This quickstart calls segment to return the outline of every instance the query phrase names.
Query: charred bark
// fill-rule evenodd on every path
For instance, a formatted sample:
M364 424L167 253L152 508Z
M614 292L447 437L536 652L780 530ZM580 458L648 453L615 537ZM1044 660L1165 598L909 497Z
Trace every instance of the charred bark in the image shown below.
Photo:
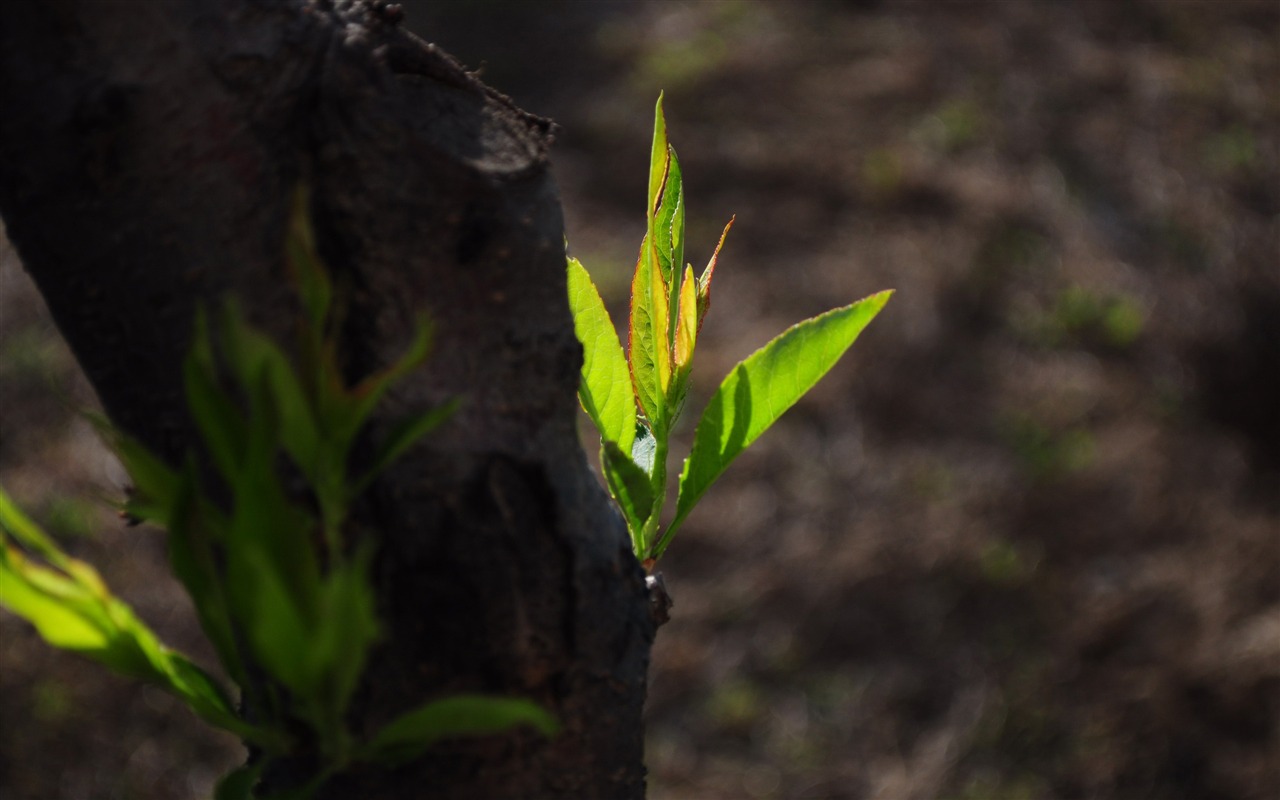
M0 4L0 208L10 237L113 421L175 462L196 445L183 402L180 369L197 307L232 292L257 324L285 339L298 310L284 275L282 244L291 189L304 175L311 187L320 243L345 302L344 355L352 378L383 367L400 353L424 309L436 324L437 344L431 360L380 410L384 421L455 396L464 399L456 418L382 478L358 511L358 527L380 543L377 585L388 636L370 666L351 723L369 731L417 702L459 690L519 694L556 711L566 730L551 742L524 732L445 745L400 771L354 773L331 782L325 797L640 797L643 793L641 710L652 630L641 569L629 552L625 530L592 475L576 438L575 397L581 354L566 302L562 218L547 159L552 125L519 110L440 51L399 28L397 15L379 2L195 1L176 3L29 0ZM279 787L291 779L282 771L267 778Z

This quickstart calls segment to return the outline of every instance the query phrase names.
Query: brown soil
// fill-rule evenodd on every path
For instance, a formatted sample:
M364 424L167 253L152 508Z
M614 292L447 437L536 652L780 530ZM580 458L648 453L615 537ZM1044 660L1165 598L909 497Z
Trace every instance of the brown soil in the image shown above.
M655 647L647 734L653 798L1280 798L1280 13L1276 2L988 3L738 2L485 3L409 5L408 21L531 109L564 125L555 157L572 245L620 312L640 233L652 101L664 87L669 126L685 170L695 265L732 212L739 217L720 265L683 436L686 442L701 404L732 364L793 321L889 286L898 294L843 363L728 472L678 538L661 566L676 606ZM241 757L237 743L210 732L166 697L46 648L23 624L0 615L0 797L35 798L205 798L217 774ZM155 531L123 528L95 499L118 491L122 476L73 412L93 399L9 249L0 256L0 481L177 645L205 656L187 603L165 571L163 542Z

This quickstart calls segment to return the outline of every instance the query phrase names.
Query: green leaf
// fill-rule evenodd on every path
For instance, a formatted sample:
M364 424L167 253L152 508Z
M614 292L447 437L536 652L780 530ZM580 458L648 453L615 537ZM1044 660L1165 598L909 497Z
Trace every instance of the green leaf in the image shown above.
M340 414L325 416L332 429L339 432L339 438L348 447L375 407L391 386L425 362L431 351L434 336L432 324L423 314L416 321L414 337L405 353L391 365L366 377L350 390L350 405L344 407ZM334 381L340 380L340 376L334 375Z
M584 359L579 389L579 401L605 441L614 442L624 452L629 452L634 438L636 419L636 402L626 360L617 333L600 296L587 271L577 259L568 258L569 303L573 314L576 334L584 349Z
M396 424L386 436L371 459L372 465L361 479L355 483L354 493L358 494L369 485L376 476L385 470L426 434L435 429L455 413L460 403L455 398L441 406L407 418Z
M169 532L167 540L171 567L190 595L204 631L214 646L224 667L232 679L245 686L245 675L235 643L228 602L215 549L229 523L221 512L199 496L196 468L193 461L189 460L184 470L178 494L174 501L172 517L167 521Z
M711 285L719 255L736 217L736 215L729 220L724 229L717 245L706 267L698 280L697 293L697 308L698 328L699 332L710 308L710 293Z
M37 553L48 561L63 568L68 560L53 541L16 505L2 487L0 487L0 530L10 533L20 542Z
M218 384L218 373L206 316L202 310L197 310L196 330L192 347L183 364L185 393L189 408L216 467L228 479L236 473L241 457L240 449L246 435L245 423L239 410Z
M682 174L674 148L668 145L667 152L666 176L662 188L654 221L658 260L665 283L670 286L677 284L683 263L685 212L682 181Z
M419 756L431 745L443 739L470 736L480 736L501 733L520 725L529 725L548 737L558 732L559 725L553 716L531 701L515 698L474 695L455 695L430 702L397 718L381 729L357 755L359 760L389 763L403 763Z
M636 551L640 549L639 536L653 508L653 491L649 475L613 442L604 441L601 450L601 465L612 496L622 512Z
M236 609L237 621L244 631L255 662L260 665L276 680L301 697L311 699L318 694L321 675L328 666L313 659L313 647L317 621L301 608L301 599L289 591L278 571L268 563L260 548L247 552L236 552L229 560L227 579L233 601L238 601Z
M123 675L152 682L180 697L203 719L245 737L259 738L256 730L239 719L215 681L183 656L163 646L154 634L127 605L111 594L92 566L68 557L15 508L0 490L0 592L0 604L31 623L48 644L86 656ZM39 541L54 568L34 563L11 543L11 535L20 542Z
M0 605L31 623L48 643L56 647L86 654L107 650L110 646L110 637L98 621L87 617L67 595L78 594L74 583L52 571L29 563L18 553L5 546L0 548Z
M319 338L323 333L332 298L332 285L327 272L317 254L314 233L308 206L308 189L301 182L295 189L290 214L288 231L286 235L286 259L291 276L297 287L310 328Z
M662 284L651 239L647 235L643 241L632 283L629 325L628 359L634 391L640 409L655 430L665 430L664 390L667 378L663 374L666 357L665 334L667 325L666 290Z
M368 576L373 557L373 548L365 547L357 550L355 557L334 568L326 578L322 590L322 607L324 623L315 633L312 644L312 657L317 664L330 665L326 670L325 702L331 712L331 722L340 726L365 664L368 652L380 634L374 590Z
M648 232L652 239L655 219L667 175L668 145L664 115L662 106L663 95L661 91L655 107L655 121L651 152L647 214Z
M651 553L651 557L659 557L676 530L708 488L734 459L821 379L885 305L892 292L882 292L850 305L801 322L787 330L732 369L712 398L698 423L691 455L686 459L680 479L676 516Z
M673 406L678 406L690 368L698 331L696 283L691 267L686 266L679 296L676 334L673 346L672 358L675 366L676 380L672 383L676 388Z
M279 439L295 464L314 486L318 481L318 473L322 469L321 440L316 414L287 356L270 338L251 327L235 303L227 301L221 315L219 332L222 336L228 364L242 387L252 396L260 382L265 379ZM262 408L253 408L252 412L261 413Z

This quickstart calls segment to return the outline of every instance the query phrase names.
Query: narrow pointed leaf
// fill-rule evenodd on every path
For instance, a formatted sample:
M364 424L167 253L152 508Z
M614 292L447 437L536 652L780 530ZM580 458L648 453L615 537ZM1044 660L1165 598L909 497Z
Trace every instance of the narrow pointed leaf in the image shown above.
M8 532L18 541L38 554L46 560L60 568L64 568L68 560L57 546L12 500L0 486L0 532Z
M322 335L332 299L332 286L328 273L317 255L315 239L308 207L308 191L301 183L295 190L286 238L286 259L291 276L297 287L309 325L318 336Z
M653 233L655 216L667 176L668 145L664 115L662 106L663 96L661 92L655 106L655 120L650 162L648 202L647 210L648 232L651 237Z
M364 424L375 407L392 385L422 365L430 354L434 339L434 330L428 318L424 315L417 319L414 337L406 351L390 366L363 379L350 393L356 398L355 406L347 418L340 421L343 429L343 436L348 443Z
M395 719L379 731L357 756L362 761L398 763L414 759L434 743L447 738L488 735L504 732L521 725L533 727L546 736L553 736L560 727L552 715L532 702L523 699L474 695L455 695L428 703Z
M170 563L175 575L182 583L191 597L203 629L219 654L219 658L233 680L244 686L244 671L234 639L226 595L219 573L218 557L215 553L217 531L227 524L221 512L201 502L194 463L188 461L173 509L173 514L166 524L169 529L168 544Z
M369 650L379 635L379 628L374 591L368 575L373 555L373 548L366 547L357 551L356 556L327 574L322 593L323 624L317 628L312 637L312 658L319 663L329 665L323 697L334 717L341 718L345 712L363 669Z
M833 310L795 325L737 365L724 380L699 420L691 453L686 460L680 479L676 515L651 555L659 557L672 535L707 489L745 448L751 444L806 392L821 379L885 305L892 292L881 292L851 305Z
M736 217L735 215L727 223L707 266L698 281L698 303L697 314L699 332L710 308L710 288L719 255Z
M600 296L587 271L577 259L568 258L569 301L574 320L575 332L584 349L584 359L579 389L579 401L605 441L615 442L623 452L629 452L634 438L636 418L636 402L628 367L617 333Z
M665 283L671 285L678 280L678 273L683 262L685 212L681 171L674 148L667 146L667 174L654 218L655 240L657 247L657 258Z
M653 266L652 249L647 235L642 243L632 283L629 326L628 358L633 387L639 408L652 425L659 425L663 409L657 354L661 347L664 328L656 324L653 308L652 273L657 269Z
M677 373L687 373L695 347L699 325L697 303L697 287L693 276L692 267L686 266L679 299L678 319L673 354L673 359Z
M660 397L665 397L671 378L671 332L670 327L672 316L670 293L670 282L663 277L659 269L651 268L649 272L650 276L651 305L650 310L653 326L654 342L654 364L658 379L657 386ZM656 248L650 247L655 263L657 258Z
M417 415L411 416L401 421L388 432L371 460L372 465L362 478L355 483L355 494L360 493L379 474L387 468L406 452L426 434L438 427L454 414L460 403L455 399Z
M197 315L195 339L183 365L185 394L189 408L215 465L224 477L230 477L236 472L241 457L240 446L245 437L245 426L241 413L217 383L217 370L205 314L201 311Z
M289 360L279 346L267 336L251 327L236 303L228 302L224 306L219 322L219 330L225 349L228 367L233 371L239 384L252 395L259 381L267 381L266 393L275 409L275 420L278 426L280 441L296 465L314 485L320 464L320 435L315 410Z

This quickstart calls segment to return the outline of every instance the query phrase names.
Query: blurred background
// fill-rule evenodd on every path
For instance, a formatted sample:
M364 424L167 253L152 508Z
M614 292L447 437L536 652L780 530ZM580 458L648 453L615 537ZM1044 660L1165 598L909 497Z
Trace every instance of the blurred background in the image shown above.
M525 108L562 125L553 157L571 243L621 320L640 238L653 103L663 88L670 133L685 170L690 258L700 270L730 214L738 218L721 259L681 440L687 443L701 406L730 367L792 322L888 287L898 294L832 374L731 468L689 521L662 564L676 606L654 649L646 736L652 798L955 798L1208 798L1264 800L1280 795L1280 3L1259 2L598 2L407 2L407 26L454 54ZM108 581L172 642L205 655L190 607L166 572L163 540L155 530L123 528L101 501L117 493L123 477L75 411L95 401L8 245L0 251L0 482L78 554L99 564ZM23 625L0 612L0 798L201 798L242 752L162 695L46 647Z

